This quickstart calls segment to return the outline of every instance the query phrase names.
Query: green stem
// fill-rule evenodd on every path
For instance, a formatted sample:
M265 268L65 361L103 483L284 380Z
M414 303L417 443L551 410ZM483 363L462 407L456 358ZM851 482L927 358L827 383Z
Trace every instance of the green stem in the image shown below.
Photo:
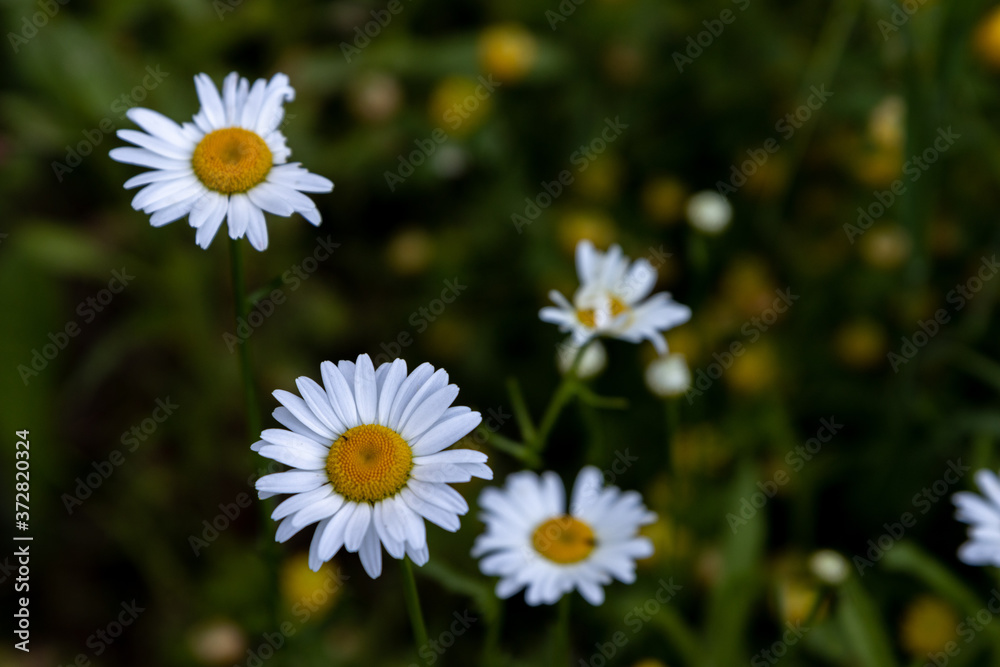
M569 620L572 595L568 593L563 596L558 604L558 615L554 632L551 665L556 666L569 666L571 661L570 625Z
M261 420L256 395L249 352L249 341L245 340L238 345L244 398L249 436L255 440L259 437L261 426ZM249 313L249 303L246 298L244 268L242 250L239 240L230 239L231 264L233 288L236 315L238 319L246 319Z
M405 604L409 615L416 645L417 654L422 664L429 664L423 656L421 649L429 644L428 637L422 614L414 575L411 562L408 557L404 557L402 564L404 583Z
M267 605L269 626L277 629L279 622L279 609L281 597L278 572L279 566L279 555L277 545L270 537L271 533L269 529L273 501L262 501L258 503L261 529L260 547L267 572L268 586L268 596ZM259 438L261 431L261 418L252 371L249 349L249 340L245 340L238 345L247 430L247 436L252 443ZM244 265L240 241L230 239L231 271L233 287L234 307L237 319L246 320L250 305L246 297Z
M577 391L578 387L577 371L585 352L591 341L579 346L572 364L563 377L546 410L543 415L540 425L534 438L528 443L534 451L541 453L547 444L548 437L561 411Z

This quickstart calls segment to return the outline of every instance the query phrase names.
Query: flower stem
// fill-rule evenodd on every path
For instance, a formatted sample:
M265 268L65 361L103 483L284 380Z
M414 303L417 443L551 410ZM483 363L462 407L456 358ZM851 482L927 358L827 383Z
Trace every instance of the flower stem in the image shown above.
M540 454L544 449L550 433L561 411L573 396L577 393L579 386L577 372L584 354L591 341L589 341L578 348L571 366L562 379L544 413L535 437L529 441L530 447Z
M262 502L258 503L260 513L261 537L261 549L267 572L268 586L268 594L267 605L269 626L275 629L278 625L278 612L280 601L280 593L278 573L279 556L276 544L268 537L270 532L265 529L270 524L271 502ZM244 340L238 345L247 431L247 436L252 443L259 438L261 431L261 419L253 377L249 349L249 340ZM240 241L230 239L231 270L235 313L237 318L245 320L249 312L249 303L246 297L244 265Z
M421 610L415 579L411 562L408 556L404 556L402 563L402 568L404 580L404 592L406 606L410 619L418 656L422 664L428 664L420 649L428 645L428 637Z
M558 614L553 636L551 665L561 667L570 665L571 659L570 625L569 620L572 595L568 593L563 596L558 604Z
M256 398L256 390L253 380L248 341L244 340L238 345L245 406L249 436L256 440L259 435L261 427L261 419ZM246 297L244 267L242 251L239 239L230 239L231 266L236 317L245 320L249 312L249 304Z

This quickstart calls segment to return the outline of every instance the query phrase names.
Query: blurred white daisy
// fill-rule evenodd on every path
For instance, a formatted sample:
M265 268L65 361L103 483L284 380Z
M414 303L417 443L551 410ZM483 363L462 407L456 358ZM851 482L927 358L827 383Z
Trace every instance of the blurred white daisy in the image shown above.
M479 425L482 416L466 407L450 407L460 390L449 383L447 373L424 363L408 374L405 361L398 359L375 370L368 355L360 355L356 361L324 362L321 366L323 386L304 376L295 381L302 397L283 390L273 392L282 405L272 414L286 429L266 429L252 448L263 456L289 466L293 469L264 476L255 483L261 499L279 494L292 494L275 508L271 518L280 521L275 539L282 543L307 526L318 522L309 551L309 567L316 571L342 548L359 554L365 570L373 579L381 575L382 547L397 560L407 555L419 566L428 561L424 519L454 533L460 526L459 517L469 511L465 499L447 484L469 481L473 477L493 479L484 453L464 449L443 451Z
M662 292L649 296L657 281L657 273L648 260L638 259L633 262L623 254L620 246L614 245L605 253L598 251L589 240L582 240L576 246L576 264L580 285L571 302L555 289L549 293L550 298L558 306L542 308L539 315L543 321L557 324L561 331L571 331L575 345L581 345L594 336L608 336L635 343L649 339L661 355L668 349L661 332L688 321L692 313L689 308L672 300L669 293Z
M721 233L729 224L732 218L732 206L724 196L715 191L705 190L692 195L688 201L686 208L687 218L692 227L704 233L713 235Z
M957 508L956 519L971 526L968 532L969 538L958 550L958 558L969 565L991 565L1000 567L1000 480L995 472L983 469L976 472L974 478L985 497L966 491L953 494L953 501Z
M132 200L132 207L151 215L150 223L157 228L187 215L191 226L197 229L196 243L206 249L226 218L231 239L247 236L254 249L265 250L269 240L263 211L285 216L297 212L315 226L322 221L314 202L302 192L326 193L334 189L331 180L308 172L297 163L286 163L291 153L279 128L284 116L283 102L295 99L288 77L280 72L267 81L258 78L253 85L233 71L224 80L222 96L206 73L195 76L195 84L202 107L189 123L178 124L159 113L145 108L131 108L126 115L146 132L124 129L117 132L119 137L137 146L111 149L111 159L152 169L130 179L123 185L127 189L145 185Z
M526 587L525 601L530 605L553 604L575 588L592 605L601 605L604 599L603 586L616 579L629 584L635 580L635 560L653 555L653 545L649 539L638 535L639 526L655 522L656 515L644 506L640 494L634 491L622 492L616 487L603 488L602 472L590 465L582 469L575 482L568 515L563 484L556 473L549 471L539 476L529 470L509 475L503 489L487 488L478 498L487 531L477 537L472 552L472 557L481 558L480 569L485 575L501 577L495 590L498 597L507 598Z
M605 369L607 362L607 353L600 341L593 341L585 349L575 372L577 377L581 379L589 379L595 377ZM580 345L577 345L571 338L557 346L556 360L559 371L564 375L571 370L580 350Z
M646 370L645 378L648 388L656 395L664 398L677 396L687 392L691 384L691 374L684 355L678 354L668 354L659 357L649 364Z

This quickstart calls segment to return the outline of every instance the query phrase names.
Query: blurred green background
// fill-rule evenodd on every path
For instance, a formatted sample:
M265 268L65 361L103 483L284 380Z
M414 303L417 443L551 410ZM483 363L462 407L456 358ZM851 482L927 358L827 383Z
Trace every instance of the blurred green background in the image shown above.
M669 336L671 351L684 354L700 391L664 401L643 384L653 347L607 341L608 366L590 385L595 393L627 398L627 411L574 401L557 424L545 463L570 483L585 462L608 470L624 450L640 459L610 480L641 493L661 519L647 531L658 546L634 585L612 584L601 608L572 600L573 665L925 665L955 640L951 665L1000 665L1000 624L968 626L998 585L996 571L961 565L955 555L966 528L954 521L949 494L972 486L971 473L943 483L950 462L996 469L1000 424L996 281L969 282L996 253L1000 166L1000 15L989 4L867 0L822 2L633 0L450 2L359 2L153 0L146 2L4 1L0 7L5 37L0 102L0 291L5 499L12 497L15 431L31 429L31 654L0 645L4 665L254 665L273 632L268 604L278 586L278 617L295 629L266 665L408 665L416 662L395 561L370 582L355 556L340 555L315 576L304 565L311 529L279 548L280 573L268 572L261 550L276 529L247 498L264 462L249 451L236 354L225 336L236 333L225 231L203 252L185 220L154 230L120 185L140 170L108 159L128 106L143 105L185 122L199 109L191 77L205 71L218 83L232 69L252 79L285 71L298 91L283 128L296 161L336 182L333 194L315 196L324 224L269 216L270 248L262 254L245 247L250 288L280 288L283 299L249 336L261 407L269 416L274 388L293 389L296 376L319 377L319 362L372 354L443 366L462 390L458 402L480 410L509 439L518 437L506 380L517 378L537 419L559 381L554 354L563 336L536 316L550 289L574 290L573 247L583 237L657 262L660 284L695 314ZM478 619L435 659L440 664L548 665L554 608L528 609L520 595L500 607L467 551L481 526L472 511L456 535L430 527L431 562L417 575L432 639L466 611ZM730 182L733 222L719 234L700 231L688 197ZM820 548L842 553L851 573L845 582L825 585L809 562ZM466 444L489 452L498 483L521 464L489 444L485 430ZM566 169L573 180L529 225L517 224L545 190ZM637 624L637 613L671 577L683 590ZM823 418L844 426L807 459L795 451L818 433ZM589 157L579 152L617 119L622 131ZM885 550L869 551L909 512L916 520ZM10 558L1 562L6 610L14 605ZM799 298L772 320L777 289ZM321 242L341 244L326 261L310 261ZM132 276L121 293L107 292L115 271ZM464 286L451 304L438 302L450 282ZM501 651L482 655L489 633L497 633ZM458 487L472 505L483 482ZM790 643L786 623L809 629ZM860 228L858 212L884 210ZM947 323L927 324L943 308Z

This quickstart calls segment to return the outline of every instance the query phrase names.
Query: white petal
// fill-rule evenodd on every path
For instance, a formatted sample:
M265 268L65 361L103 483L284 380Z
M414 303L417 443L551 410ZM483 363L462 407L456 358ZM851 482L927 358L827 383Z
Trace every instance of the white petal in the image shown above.
M374 367L370 358L366 353L357 357L355 379L355 397L359 418L363 424L372 424L376 422L377 416L377 404L378 398Z
M252 205L248 197L244 194L231 194L229 198L228 221L229 235L231 239L237 239L242 238L245 234L250 221Z
M196 228L200 228L208 221L216 217L220 220L227 210L228 204L224 196L216 192L206 190L203 196L201 196L192 208L189 219L190 226Z
M134 209L149 212L164 208L166 206L189 198L193 195L201 192L202 187L196 177L192 175L187 175L177 179L150 184L138 192L130 203Z
M329 481L325 472L309 471L289 471L270 474L260 478L256 483L256 490L274 493L300 493L313 490Z
M322 422L309 406L303 398L284 390L276 390L271 394L295 417L307 427L326 438L332 440L336 435L330 428Z
M222 100L225 113L225 126L231 126L237 125L235 119L237 108L237 85L240 78L236 72L232 72L226 76L223 82L222 91Z
M332 517L320 536L317 551L319 557L324 561L330 560L343 546L346 529L358 506L353 503L347 502L343 508Z
M377 416L378 424L388 426L391 409L396 396L407 374L406 362L401 359L396 359L390 365L385 379L382 384L378 400L378 412ZM382 365L379 370L386 366Z
M434 373L434 368L428 363L423 363L413 370L405 379L400 386L394 399L387 426L398 432L402 415L416 394Z
M349 428L360 424L358 417L356 405L351 387L339 367L328 361L321 363L321 371L324 385L330 401L340 420Z
M412 442L413 456L420 457L437 453L455 443L478 426L483 421L479 412L471 412L442 421Z
M314 381L306 377L301 377L296 380L296 385L309 409L311 414L325 426L324 435L331 440L336 438L347 429L334 411L329 399L327 392Z
M478 451L465 449L443 451L435 454L417 457L413 458L413 462L418 465L422 465L434 463L484 463L489 459L485 453Z
M187 161L165 157L144 148L118 147L109 151L109 155L113 160L123 163L156 169L179 170L189 169L191 164Z
M409 507L417 513L433 523L451 532L457 531L460 526L460 521L456 514L424 500L407 487L404 487L400 492L400 496Z
M371 506L368 502L363 502L358 504L350 520L347 525L345 536L345 548L350 552L355 552L359 549L370 522L371 520Z
M570 510L573 515L577 515L593 506L599 497L603 486L603 475L595 466L587 466L580 471L575 482L572 494Z
M456 385L448 385L427 396L413 412L410 417L405 423L400 434L407 441L413 440L424 433L441 418L447 408L452 404L460 391Z
M290 496L279 504L274 510L271 515L272 520L280 520L297 512L307 506L322 500L327 497L333 495L333 491L331 485L325 485L311 491Z
M321 457L327 456L329 451L327 444L306 436L282 429L266 429L261 434L261 438L275 445L279 445L295 449L301 449L314 456Z
M259 251L263 251L267 249L268 245L268 232L265 217L263 211L258 207L252 203L252 199L247 197L249 204L249 223L247 229L247 237L252 247Z
M381 543L378 537L374 524L370 524L359 550L359 554L362 565L369 576L373 579L377 578L381 575L382 561L382 554Z
M188 214L197 202L198 196L174 203L158 210L150 216L150 224L155 227L159 227L174 221Z
M250 88L249 94L243 106L239 121L239 126L252 131L256 125L256 121L259 116L260 108L263 101L266 88L266 83L264 79L257 79Z
M282 196L282 187L265 181L259 184L249 191L247 194L253 204L266 211L283 216L289 216L294 212L294 208L290 203L287 198Z
M158 182L175 180L193 174L190 168L174 170L154 170L143 172L125 181L124 185L124 189L131 189L138 186Z
M445 484L427 483L412 478L407 485L418 497L437 506L460 515L466 514L469 508L467 502L456 490Z
M196 144L185 134L180 126L172 120L156 111L139 107L134 107L125 112L128 118L152 135L177 146L188 150L188 156L194 149Z
M188 148L180 147L166 140L139 131L127 129L122 129L117 131L117 136L122 139L136 145L168 158L179 160L189 160L192 155L192 150Z
M254 130L262 136L276 128L280 125L284 115L283 108L284 102L294 100L296 91L290 86L287 75L279 73L274 75L266 87L263 101L259 112Z
M326 531L332 519L332 517L319 523L314 532L310 545L308 556L308 566L314 572L318 572L325 561L321 557L319 551L322 534Z
M296 448L272 445L267 445L259 449L260 455L286 465L303 470L323 470L326 465L326 457L318 456L301 448Z
M228 198L225 196L218 196L211 200L211 208L204 220L197 228L196 237L196 244L202 248L207 249L216 235L225 217L228 210Z
M344 498L338 494L334 493L320 500L315 502L299 511L291 517L291 521L294 526L305 526L327 518L332 516L342 508L345 502Z
M201 103L201 109L213 129L220 129L227 126L224 108L218 91L211 79L207 74L202 73L195 76L194 79L198 96Z

